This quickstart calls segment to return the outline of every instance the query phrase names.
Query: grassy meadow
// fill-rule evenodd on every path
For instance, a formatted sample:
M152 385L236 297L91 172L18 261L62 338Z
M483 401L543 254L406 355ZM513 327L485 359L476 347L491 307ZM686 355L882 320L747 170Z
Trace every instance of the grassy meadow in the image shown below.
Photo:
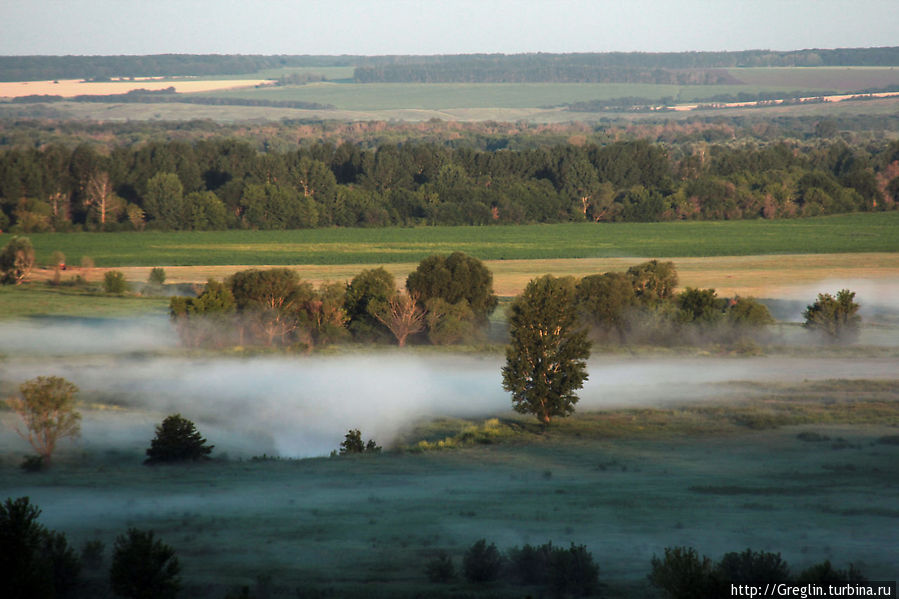
M52 472L23 476L8 453L0 461L0 485L12 496L27 495L43 509L42 523L65 532L76 548L93 539L105 543L102 566L85 568L85 579L101 588L114 539L129 526L153 529L159 538L172 545L182 563L186 597L219 598L243 585L258 596L345 597L488 596L503 597L540 596L541 589L504 581L483 585L467 584L460 576L448 583L429 583L424 566L442 550L450 555L459 573L466 548L483 537L503 551L526 543L585 544L599 565L604 598L659 597L647 581L651 558L669 546L688 545L717 561L724 552L751 549L780 552L795 572L826 559L841 569L854 562L871 580L895 580L899 555L891 533L899 516L895 480L899 458L896 381L833 382L742 388L747 398L735 404L680 405L666 408L605 410L579 414L543 432L528 419L506 413L489 420L440 420L421 424L404 435L400 451L373 457L294 460L266 458L216 460L207 464L148 468L139 463L152 427L114 448L99 440L62 451ZM88 424L147 419L144 414L110 410L85 412ZM429 450L418 440L451 438L448 449ZM0 443L15 454L23 447L3 432Z
M40 264L48 264L54 251L63 251L70 265L78 265L83 256L90 256L98 267L223 265L380 264L418 261L431 254L462 251L484 260L523 260L569 258L747 256L752 255L899 252L899 212L852 214L802 219L654 223L572 224L482 227L436 227L267 231L162 232L30 234Z

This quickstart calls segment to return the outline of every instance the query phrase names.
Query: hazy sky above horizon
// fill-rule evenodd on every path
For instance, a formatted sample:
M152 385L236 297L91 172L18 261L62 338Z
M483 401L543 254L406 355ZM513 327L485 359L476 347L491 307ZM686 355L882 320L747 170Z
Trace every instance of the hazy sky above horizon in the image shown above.
M265 0L3 0L0 10L0 55L63 54L95 55L181 53L254 54L410 54L640 51L648 52L863 47L899 45L899 0L390 0Z

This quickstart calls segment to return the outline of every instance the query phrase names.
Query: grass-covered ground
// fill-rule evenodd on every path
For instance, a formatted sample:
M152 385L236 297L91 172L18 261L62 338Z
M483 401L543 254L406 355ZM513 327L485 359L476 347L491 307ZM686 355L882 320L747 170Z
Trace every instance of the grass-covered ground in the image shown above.
M90 256L98 267L185 265L321 264L326 265L416 262L433 253L465 252L484 260L625 257L681 257L888 252L899 251L899 211L884 213L861 213L800 219L653 223L571 224L481 227L438 227L264 231L162 232L31 234L39 265L49 263L53 251L63 251L70 265L78 265L83 256Z
M167 314L169 301L168 297L148 297L131 294L123 295L112 295L103 293L98 284L89 289L64 286L52 286L42 283L37 283L32 285L16 286L0 286L0 319L40 316L106 317L120 317L144 314Z
M751 549L780 552L795 572L826 559L843 569L852 561L872 580L895 580L899 555L895 540L899 466L897 381L860 381L743 385L743 401L579 413L543 432L529 418L505 414L488 421L446 420L424 423L406 435L406 449L372 457L296 460L226 460L188 466L142 467L143 439L128 437L115 449L108 438L62 450L52 471L27 475L16 467L21 447L4 427L0 437L7 452L0 462L0 487L8 497L27 495L43 510L41 522L64 533L77 548L90 539L106 543L103 566L85 571L86 578L103 581L114 538L130 526L150 529L175 548L182 563L186 596L218 598L242 584L258 595L294 597L535 596L542 591L504 581L482 586L457 580L444 584L427 582L424 565L441 550L448 552L459 572L465 548L483 537L503 550L528 543L585 544L599 564L604 598L658 597L647 581L651 558L668 546L687 545L717 560L724 552ZM85 412L88 421L126 422L129 412ZM417 440L456 439L443 450L419 450ZM12 415L0 412L4 425Z

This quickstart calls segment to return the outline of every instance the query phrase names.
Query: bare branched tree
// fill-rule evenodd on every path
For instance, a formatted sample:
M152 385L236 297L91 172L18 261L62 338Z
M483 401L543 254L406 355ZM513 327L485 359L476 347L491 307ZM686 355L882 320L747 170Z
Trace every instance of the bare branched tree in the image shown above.
M422 331L425 327L425 321L426 311L419 303L417 294L398 293L384 301L374 301L369 304L368 309L371 314L394 334L400 347L404 346L408 336Z

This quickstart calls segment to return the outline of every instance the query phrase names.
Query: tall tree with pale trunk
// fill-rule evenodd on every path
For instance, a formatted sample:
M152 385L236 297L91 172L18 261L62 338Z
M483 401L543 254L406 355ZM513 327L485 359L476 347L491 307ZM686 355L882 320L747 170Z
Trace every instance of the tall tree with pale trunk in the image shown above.
M368 307L369 312L389 329L396 338L399 347L404 347L408 336L422 331L425 327L425 320L426 312L419 302L417 294L398 293L384 301L376 300L371 302Z

